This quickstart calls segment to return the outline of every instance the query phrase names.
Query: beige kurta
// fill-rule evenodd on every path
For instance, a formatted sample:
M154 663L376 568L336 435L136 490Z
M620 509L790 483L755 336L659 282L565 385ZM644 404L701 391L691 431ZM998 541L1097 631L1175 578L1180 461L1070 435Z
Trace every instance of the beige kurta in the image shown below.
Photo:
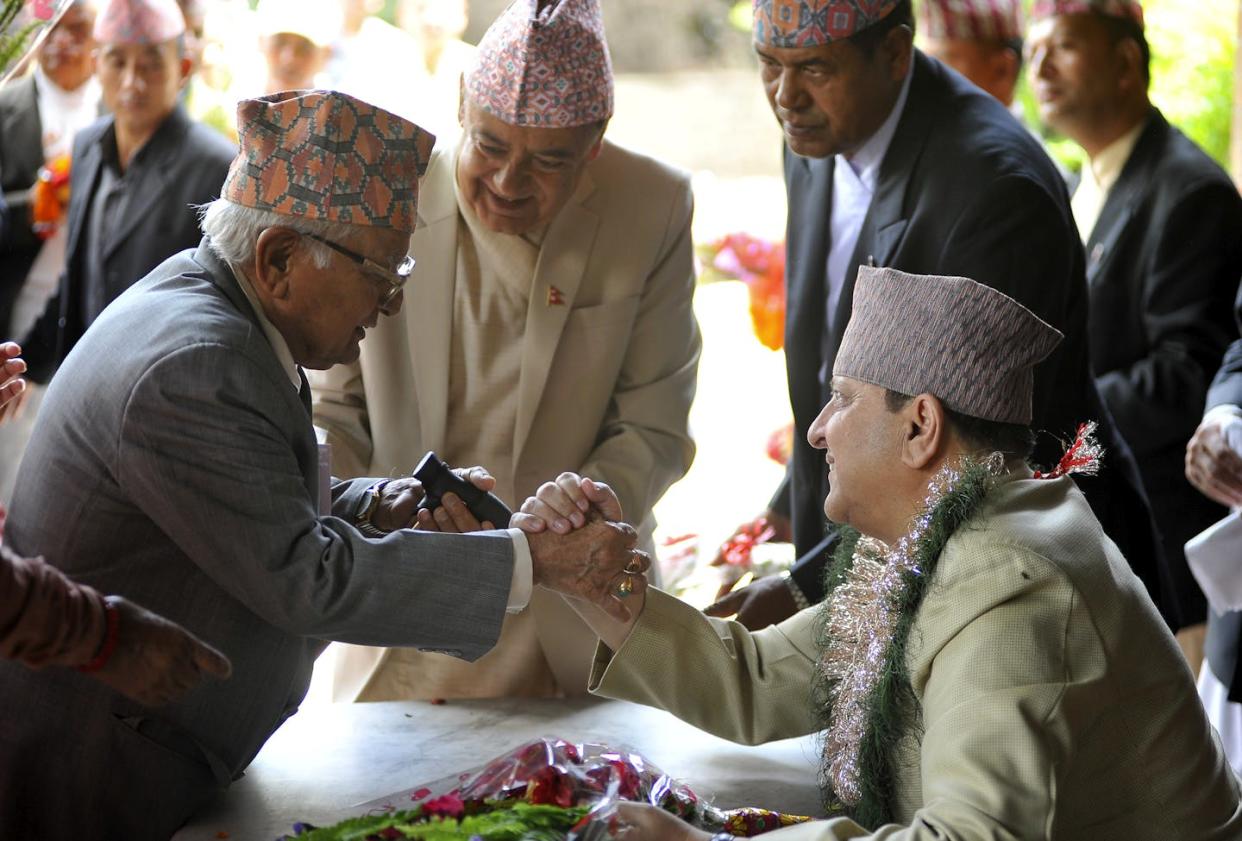
M403 312L369 332L357 363L309 375L315 394L315 422L329 431L337 476L398 475L409 471L428 448L457 465L483 464L497 477L499 494L512 508L565 469L608 481L649 543L654 502L686 471L693 453L687 419L694 392L700 339L692 308L691 195L687 176L607 142L586 169L574 195L539 236L523 238L491 234L460 212L451 142L436 151L420 186L419 220L409 248L419 261L406 291ZM559 596L536 587L529 611L508 619L498 647L472 665L390 649L348 648L339 663L333 694L336 700L567 694L584 693L595 637Z
M1131 841L1177 839L1208 841L1242 838L1239 789L1198 701L1190 672L1150 600L1070 480L1014 479L991 493L979 514L949 540L910 637L908 666L922 716L921 727L906 734L914 748L896 769L897 823L868 832L847 819L821 821L769 833L773 841L846 838ZM815 729L809 702L816 657L812 628L816 607L755 634L734 623L709 619L689 606L655 590L631 636L614 656L601 645L592 677L593 692L661 707L715 734L748 744L805 734Z
M448 421L441 457L451 465L487 465L497 481L495 493L511 505L517 502L512 468L518 392L511 385L519 380L521 357L511 349L520 347L539 250L537 239L493 233L482 224L467 203L458 198L459 215L452 332L450 340ZM373 673L356 699L360 701L407 699L532 696L543 697L557 694L557 680L540 646L531 610L507 616L497 645L475 663L416 649L393 649Z

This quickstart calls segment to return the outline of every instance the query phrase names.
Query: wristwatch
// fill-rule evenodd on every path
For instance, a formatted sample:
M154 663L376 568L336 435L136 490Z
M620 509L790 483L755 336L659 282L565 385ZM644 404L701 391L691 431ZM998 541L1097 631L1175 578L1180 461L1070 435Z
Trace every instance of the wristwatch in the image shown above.
M384 489L390 480L385 479L374 483L366 489L359 507L359 512L355 517L355 527L363 534L370 537L385 537L389 532L380 528L374 524L373 518L379 508Z
M791 571L787 569L781 573L781 579L790 593L796 606L799 611L807 609L811 606L808 599L792 576Z

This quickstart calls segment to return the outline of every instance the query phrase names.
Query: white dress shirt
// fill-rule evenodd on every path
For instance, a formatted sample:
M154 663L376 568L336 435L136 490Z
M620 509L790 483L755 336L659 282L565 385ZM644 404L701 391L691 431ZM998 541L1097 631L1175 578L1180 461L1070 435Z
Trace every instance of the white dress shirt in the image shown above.
M871 137L852 155L835 155L830 226L830 247L827 263L827 286L825 298L825 341L831 335L837 309L858 240L875 192L882 163L894 135L907 99L913 71L913 63L903 82L899 96L886 119ZM820 381L825 383L830 375L825 364L820 373Z

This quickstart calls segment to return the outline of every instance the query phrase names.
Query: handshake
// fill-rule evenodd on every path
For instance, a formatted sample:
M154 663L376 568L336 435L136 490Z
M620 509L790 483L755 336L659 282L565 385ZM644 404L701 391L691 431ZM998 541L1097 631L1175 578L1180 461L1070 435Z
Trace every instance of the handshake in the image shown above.
M525 532L531 556L533 583L596 606L621 623L629 623L636 613L626 604L641 605L651 558L636 547L638 533L622 520L623 513L615 493L606 485L568 472L541 486L506 523L493 521L504 507L490 493L496 482L482 466L453 470L454 483L436 482L442 493L412 477L387 482L372 523L386 531L407 527L428 531L463 533L511 526ZM478 505L479 499L496 501L489 509ZM429 508L427 500L437 498L439 505ZM456 482L458 491L443 489Z

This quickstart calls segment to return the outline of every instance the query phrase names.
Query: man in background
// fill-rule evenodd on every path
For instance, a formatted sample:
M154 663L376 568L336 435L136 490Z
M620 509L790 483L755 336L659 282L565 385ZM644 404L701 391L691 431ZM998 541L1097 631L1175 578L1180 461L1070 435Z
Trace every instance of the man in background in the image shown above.
M53 202L41 201L40 220L35 219L35 186L41 167L54 172L71 167L70 153L75 134L98 119L101 94L93 64L95 7L86 0L76 0L67 9L39 47L33 73L0 89L0 187L7 195L12 220L6 234L0 234L0 337L25 336L55 292L64 267L68 232L56 187L46 192ZM9 409L20 416L0 432L0 500L9 498L20 458L34 421L43 390L31 385L22 396L22 406Z
M1201 661L1206 602L1185 561L1184 543L1225 514L1223 509L1195 490L1184 476L1184 450L1201 417L1208 387L1227 346L1237 335L1231 308L1242 272L1242 201L1227 174L1179 130L1169 124L1148 98L1150 50L1145 36L1142 9L1136 0L1047 1L1034 5L1028 45L1030 79L1043 121L1081 146L1089 157L1071 201L1077 230L1086 248L1091 362L1101 394L1135 454L1163 541L1167 563L1164 591L1174 595L1175 629L1194 670Z
M1024 21L1021 0L921 0L916 5L920 42L924 53L950 66L1007 107L1012 107L1022 65Z
M31 378L45 383L108 304L167 257L193 245L200 239L193 206L211 201L218 193L236 148L212 130L190 120L177 98L192 65L184 43L185 22L175 0L108 0L100 9L94 32L98 47L96 67L109 115L78 134L74 144L66 265L57 294L48 304L26 340L22 342Z

